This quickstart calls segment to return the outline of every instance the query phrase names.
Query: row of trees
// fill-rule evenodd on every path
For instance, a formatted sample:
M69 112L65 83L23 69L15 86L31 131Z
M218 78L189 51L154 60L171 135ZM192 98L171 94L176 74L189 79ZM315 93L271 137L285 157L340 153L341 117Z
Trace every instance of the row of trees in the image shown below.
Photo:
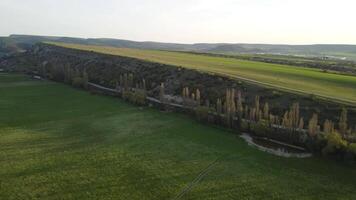
M279 116L272 113L268 101L261 105L260 97L256 96L252 105L245 104L241 92L234 89L227 89L224 98L218 98L215 105L210 105L208 99L204 105L202 105L202 99L200 89L194 89L190 90L189 87L182 87L182 97L184 106L193 108L196 112L198 119L211 122L216 121L213 116L217 117L219 122L223 121L225 125L231 128L237 127L263 135L268 137L273 135L274 130L278 129L282 129L292 134L297 135L298 140L306 135L312 143L318 143L320 151L327 154L332 152L339 151L343 152L346 151L351 152L356 149L355 144L351 142L353 132L347 123L347 110L343 107L339 120L337 124L330 120L325 120L320 126L317 114L313 114L306 125L304 117L301 117L299 103L295 103L285 112L283 116ZM144 105L146 104L147 91L145 79L135 79L134 75L126 73L119 76L119 78L116 82L116 89L121 92L123 98L135 104ZM65 67L61 70L52 67L47 72L46 76L53 79L59 80L77 87L88 88L89 77L86 71L75 70L69 67ZM164 83L159 84L159 101L166 102L165 87Z

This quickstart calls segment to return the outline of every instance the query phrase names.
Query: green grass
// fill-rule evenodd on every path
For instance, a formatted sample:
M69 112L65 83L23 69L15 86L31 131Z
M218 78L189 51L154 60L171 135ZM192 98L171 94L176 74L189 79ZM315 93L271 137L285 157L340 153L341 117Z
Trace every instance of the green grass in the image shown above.
M33 81L21 75L0 74L0 199L8 200L17 199L121 199L125 200L164 199L172 199L193 182L192 188L180 199L342 199L356 199L356 169L352 166L345 166L335 162L316 158L300 159L287 159L261 152L247 145L233 133L200 124L186 116L180 114L160 112L149 108L140 109L115 98L91 95L87 92L74 89L66 85L43 81ZM206 176L198 178L201 173Z
M313 94L325 98L340 102L356 105L356 76L351 76L336 74L322 72L317 69L298 67L241 60L233 58L226 58L192 54L186 53L150 50L129 49L100 46L94 46L73 44L61 43L49 43L64 47L97 52L107 54L118 55L137 58L150 61L179 66L232 77L263 85L268 87L272 87L304 94Z

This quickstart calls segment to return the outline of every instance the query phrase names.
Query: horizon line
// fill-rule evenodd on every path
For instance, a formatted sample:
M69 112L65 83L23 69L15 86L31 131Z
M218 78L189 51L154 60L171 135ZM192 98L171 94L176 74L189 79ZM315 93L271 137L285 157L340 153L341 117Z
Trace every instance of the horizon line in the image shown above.
M325 45L337 45L352 46L356 46L356 44L335 43L310 43L298 44L278 43L264 43L258 42L254 43L242 42L200 42L194 43L174 42L164 42L160 41L144 40L139 40L127 39L111 37L91 37L71 36L50 35L34 34L20 34L15 33L11 34L5 35L0 35L0 37L22 36L46 37L70 38L78 39L82 39L86 40L91 39L102 39L121 40L133 42L148 43L159 43L168 44L187 45L208 44L224 44L237 45L241 44L260 45L273 45L294 46L306 46Z

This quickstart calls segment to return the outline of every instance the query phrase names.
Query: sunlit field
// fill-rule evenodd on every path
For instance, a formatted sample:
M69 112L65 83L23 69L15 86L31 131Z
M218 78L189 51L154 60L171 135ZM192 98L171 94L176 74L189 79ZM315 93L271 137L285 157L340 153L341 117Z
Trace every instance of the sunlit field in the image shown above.
M240 79L269 87L272 87L304 94L311 94L336 101L356 105L356 76L352 76L337 74L323 72L318 69L288 66L286 65L272 64L242 60L231 58L226 58L192 54L188 53L151 50L145 50L96 46L74 44L62 43L51 43L59 46L114 55L126 56L156 62L189 68L222 75Z

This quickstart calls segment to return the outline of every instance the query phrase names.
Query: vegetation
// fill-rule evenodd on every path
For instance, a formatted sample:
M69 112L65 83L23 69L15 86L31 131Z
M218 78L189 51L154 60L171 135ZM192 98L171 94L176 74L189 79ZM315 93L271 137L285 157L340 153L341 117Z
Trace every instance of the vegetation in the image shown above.
M197 55L186 53L173 52L149 50L145 50L118 48L99 46L95 46L61 43L51 43L59 46L89 51L93 51L106 54L126 56L156 62L184 67L222 75L240 79L268 87L274 87L282 90L286 90L304 94L313 94L321 97L356 105L356 77L338 74L324 73L319 70L300 67L294 67L285 65L273 64L227 58L201 55Z
M308 123L307 129L304 129L304 118L300 116L300 108L299 103L295 103L281 116L276 115L270 111L268 102L261 103L260 97L256 95L254 105L245 105L245 110L241 93L233 88L227 88L224 99L217 98L216 102L216 106L210 106L208 101L205 106L201 106L201 94L199 89L192 90L188 87L183 87L182 93L181 102L175 102L174 94L166 94L165 84L163 81L158 87L153 90L160 90L158 95L153 94L152 98L156 98L155 103L159 102L160 108L165 109L170 108L171 103L175 103L173 107L177 105L191 111L186 113L195 113L198 120L227 127L233 129L247 131L252 134L307 148L311 151L325 155L336 155L339 157L347 157L349 152L346 147L356 142L356 137L351 133L355 131L347 124L347 112L346 107L342 109L337 129L335 127L333 121L325 119L322 130L316 113L313 114ZM110 90L117 90L116 95L121 94L123 99L138 105L145 105L147 95L145 79L141 80L136 78L133 73L127 73L119 75L119 81L116 80L115 89ZM75 67L67 69L60 65L58 66L50 65L48 66L38 66L38 71L42 71L42 76L51 78L57 81L62 81L71 83L74 87L88 89L89 75L86 70ZM334 148L336 141L344 144L345 148ZM334 134L340 135L340 139L331 136Z
M139 109L115 98L90 95L90 93L68 87L67 85L44 81L34 81L21 75L0 74L0 199L140 199L173 199L184 191L183 199L332 199L355 199L355 168L331 161L314 158L300 159L276 157L250 147L231 133L223 130L201 125L183 115L175 113L163 113L149 108ZM351 145L347 148L354 151L356 145Z

